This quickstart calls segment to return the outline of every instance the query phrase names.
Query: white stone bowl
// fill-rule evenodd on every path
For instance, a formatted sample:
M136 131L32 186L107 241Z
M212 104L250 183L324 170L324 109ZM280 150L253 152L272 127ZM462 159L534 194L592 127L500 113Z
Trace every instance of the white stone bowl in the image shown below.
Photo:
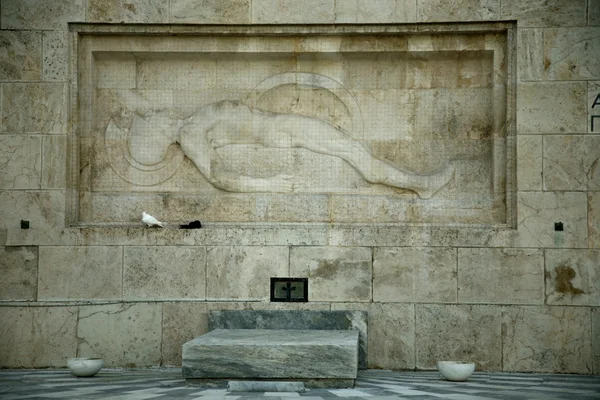
M73 375L80 377L90 377L94 375L100 371L103 367L104 363L103 359L97 358L72 358L68 360L67 365Z
M446 379L450 381L464 381L471 376L475 369L475 363L471 362L457 361L438 361L437 364L438 370L442 375Z

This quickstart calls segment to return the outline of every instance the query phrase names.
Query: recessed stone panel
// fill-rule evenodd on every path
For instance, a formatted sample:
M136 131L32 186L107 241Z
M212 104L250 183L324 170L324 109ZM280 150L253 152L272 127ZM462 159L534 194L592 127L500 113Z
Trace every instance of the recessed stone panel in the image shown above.
M592 373L592 350L590 309L586 307L521 307L516 306L504 308L502 317L503 345L503 371L579 373L588 374Z
M6 247L2 246L0 249L0 273L3 278L0 284L0 300L26 300L31 301L37 298L37 280L38 251L36 247Z
M597 268L600 264L600 250L579 249L575 250L566 249L562 250L555 250L547 249L545 266L546 274L546 303L552 305L579 305L596 306L600 305L600 272Z
M0 48L0 80L5 81L18 81L39 80L41 77L42 65L40 57L41 49L41 33L33 31L14 31L2 30L0 33L0 42L2 45Z

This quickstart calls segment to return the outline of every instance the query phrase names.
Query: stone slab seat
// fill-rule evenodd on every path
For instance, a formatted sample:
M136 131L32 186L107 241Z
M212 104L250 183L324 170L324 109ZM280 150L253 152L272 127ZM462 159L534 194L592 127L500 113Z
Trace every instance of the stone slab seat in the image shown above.
M183 344L182 356L182 373L188 384L204 386L225 386L229 380L270 380L303 381L307 387L352 387L357 376L358 362L358 331L348 330L227 329L217 329Z

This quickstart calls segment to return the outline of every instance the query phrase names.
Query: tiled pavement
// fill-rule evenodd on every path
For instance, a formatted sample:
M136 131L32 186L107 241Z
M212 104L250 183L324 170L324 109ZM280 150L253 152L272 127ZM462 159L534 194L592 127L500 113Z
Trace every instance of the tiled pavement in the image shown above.
M68 370L0 370L0 400L25 399L70 399L141 400L150 399L165 400L169 399L202 400L221 399L225 400L266 398L270 400L299 397L305 400L342 398L347 399L408 399L412 400L435 399L470 400L503 399L509 400L534 399L552 400L557 399L600 399L600 376L493 373L477 372L466 382L449 382L441 379L437 372L397 372L377 370L360 371L355 388L335 390L314 389L299 393L292 392L276 393L229 393L224 389L202 389L185 386L180 369L118 370L105 369L92 378L78 378L71 375Z

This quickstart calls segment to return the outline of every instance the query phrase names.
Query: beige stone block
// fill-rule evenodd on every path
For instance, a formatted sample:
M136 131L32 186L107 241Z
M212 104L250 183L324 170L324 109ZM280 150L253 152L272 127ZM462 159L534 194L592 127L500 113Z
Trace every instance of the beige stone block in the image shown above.
M39 189L42 171L42 136L16 135L0 135L0 166L4 172L0 176L0 189Z
M207 248L206 280L207 284L206 298L210 300L221 299L250 300L260 300L267 301L270 297L270 277L283 277L288 276L289 252L288 247L278 246L235 247L221 246Z
M42 65L40 56L42 44L41 33L33 31L15 31L1 30L0 35L0 80L5 81L18 81L37 80L41 79Z
M547 248L545 260L546 292L546 303L550 305L577 305L596 306L600 305L600 272L597 268L600 264L600 250L576 249L552 250Z
M67 299L76 300L122 299L122 274L123 248L115 246L42 246L40 250L38 293L38 300L62 300Z
M591 317L589 308L561 307L514 306L503 308L502 324L503 346L503 371L573 373L592 374L592 362Z
M2 131L9 133L32 133L67 134L67 85L62 83L3 83L2 88Z
M254 0L252 3L252 23L258 24L262 24L321 23L333 23L335 20L335 1L331 0L307 0L300 2L293 0Z
M544 179L544 190L596 191L600 189L600 167L597 162L600 157L600 136L593 135L581 136L565 135L567 136L545 136L543 145L544 151L544 157L543 161L544 169L543 175Z
M458 299L459 303L510 304L544 304L544 262L543 251L536 249L512 249L458 248Z
M600 30L596 28L564 28L548 29L544 31L544 77L548 80L573 80L600 79Z
M375 248L373 259L373 302L456 302L457 296L457 286L456 249L444 248L410 248Z
M3 278L0 284L0 300L22 300L35 301L37 296L37 285L38 247L8 247L0 246L0 273Z
M518 226L519 236L517 240L519 247L563 247L572 248L587 247L587 198L585 193L569 192L562 193L544 192L518 192ZM554 222L563 222L564 231L554 231Z
M588 194L588 224L589 246L591 248L600 248L600 192L593 192Z
M143 299L205 299L206 253L206 247L185 246L181 247L171 246L157 246L139 247L124 247L123 266L123 298L132 300Z
M42 76L44 81L66 81L68 72L68 41L67 32L63 31L44 31L42 40L43 46L43 52L42 56L43 64L43 72Z
M501 17L505 20L517 20L519 27L524 27L573 26L586 26L586 2L583 0L530 0L526 1L514 0L504 0L501 4Z
M67 162L67 135L53 135L42 137L42 163L43 167L41 179L41 187L44 189L62 189L66 188Z
M441 0L417 0L417 22L463 21L482 20L500 20L500 0L466 0L459 2L449 2Z
M190 0L175 0L170 2L170 22L175 23L209 23L232 24L246 24L251 22L251 0L204 0L200 1Z
M0 343L0 366L4 368L25 368L64 367L68 358L75 357L77 342L76 336L77 314L77 307L0 307L0 320L11 322L2 326L2 339Z
M522 83L518 85L517 102L517 129L520 134L563 133L583 133L587 131L586 108L587 87L585 82L561 82L557 83Z
M109 0L88 0L87 5L87 22L130 23L168 23L168 3L152 0L129 0L125 2Z
M1 17L0 22L2 29L23 29L46 30L58 29L59 30L67 30L67 22L81 22L85 21L85 0L48 0L44 1L30 0L4 0L0 5L0 9Z
M335 23L405 23L416 22L416 2L409 0L382 0L375 2L368 0L351 0L347 1L335 1Z
M331 247L292 247L290 251L290 276L297 277L307 277L309 281L309 301L334 301L349 302L372 301L372 252L370 248L360 247L351 248Z
M348 310L367 311L368 315L368 368L400 370L415 369L415 304L363 303L331 303L331 310Z
M542 146L542 136L536 135L519 135L517 138L517 186L519 191L542 191L542 169L543 163Z
M106 367L125 367L130 368L159 366L161 361L162 305L158 303L121 304L90 306L84 306L80 307L77 331L78 346L77 350L80 357L99 357L104 359Z
M600 133L600 81L588 81L588 121L589 119L588 128L588 133Z
M542 80L544 63L543 56L543 31L540 29L518 29L517 34L517 73L519 81L537 81Z
M600 308L592 308L591 312L592 314L592 337L593 359L593 373L597 375L600 370Z
M416 369L435 369L437 360L468 360L476 363L476 370L493 371L498 371L502 369L501 306L473 305L416 304L416 311L415 343L416 351Z

